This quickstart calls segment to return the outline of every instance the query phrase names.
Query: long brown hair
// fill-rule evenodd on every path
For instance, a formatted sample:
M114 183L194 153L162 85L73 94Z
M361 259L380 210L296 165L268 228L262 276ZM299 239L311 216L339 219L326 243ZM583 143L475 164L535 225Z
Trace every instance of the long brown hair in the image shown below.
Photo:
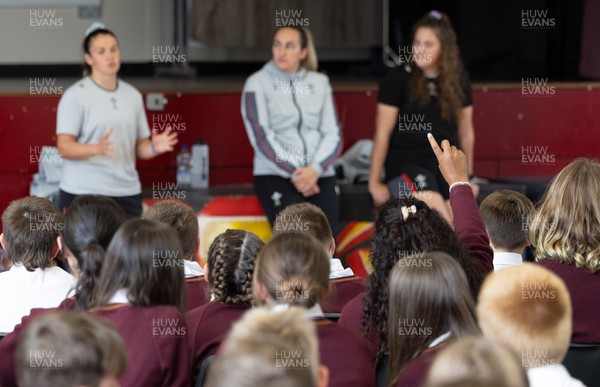
M447 15L443 13L438 12L434 14L433 11L417 21L413 28L413 38L419 28L427 28L431 29L439 40L441 44L440 73L438 78L439 82L437 94L442 117L448 120L454 120L457 118L465 97L461 81L461 76L463 72L463 66L458 46L455 32ZM428 104L431 99L427 85L427 81L422 70L414 63L410 64L411 74L409 80L410 99L424 105Z
M133 219L124 223L113 237L105 256L105 262L102 269L95 299L94 307L106 306L110 298L120 289L126 289L129 301L136 306L148 307L160 305L169 305L177 307L180 311L185 312L183 260L179 239L173 228L152 220L144 219Z
M596 161L579 157L571 163L555 176L530 225L530 238L535 247L535 254L536 260L552 259L565 264L573 264L592 273L598 271L600 264L600 206L597 201L600 196L600 164Z
M61 233L64 245L76 259L79 273L75 297L75 303L78 310L87 310L93 303L94 292L99 280L101 269L104 262L105 252L109 245L113 236L121 225L126 221L126 215L122 207L117 204L115 200L109 197L98 195L81 195L76 198L67 209L64 221L64 227Z
M440 252L430 252L418 257L401 259L392 269L389 282L389 307L388 328L389 366L387 386L395 386L404 367L422 353L432 341L446 332L450 332L452 339L480 335L476 320L475 305L465 273L457 261L446 253Z
M288 234L279 234L266 244L259 254L255 265L254 282L259 282L265 286L270 296L276 303L309 308L319 302L327 290L329 285L330 257L324 246L317 240L305 234ZM257 290L255 286L255 297L260 301L256 295Z

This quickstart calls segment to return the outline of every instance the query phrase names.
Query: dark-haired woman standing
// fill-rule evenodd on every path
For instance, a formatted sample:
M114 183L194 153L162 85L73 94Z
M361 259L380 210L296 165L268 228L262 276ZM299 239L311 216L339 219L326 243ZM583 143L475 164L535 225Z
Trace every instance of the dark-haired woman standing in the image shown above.
M438 168L438 163L430 148L426 134L431 133L441 141L445 139L452 144L458 144L467 156L470 178L473 174L473 153L475 137L472 119L473 111L470 81L461 61L455 33L447 16L437 11L432 11L417 22L414 27L412 49L402 55L405 65L391 70L380 84L377 109L376 129L373 146L369 182L369 190L376 206L380 206L392 197L412 194L440 212L450 222L453 216L449 205L449 188ZM385 181L381 181L382 172L385 168ZM478 186L472 185L476 197Z
M57 146L64 161L63 173L60 184L60 208L64 209L80 194L99 194L111 197L123 208L129 217L140 216L142 211L141 186L135 166L136 156L142 159L150 159L158 155L172 150L177 141L177 135L168 129L151 137L141 93L132 86L116 77L120 67L120 49L115 34L98 22L88 29L83 43L84 55L84 78L67 89L59 102L57 113Z

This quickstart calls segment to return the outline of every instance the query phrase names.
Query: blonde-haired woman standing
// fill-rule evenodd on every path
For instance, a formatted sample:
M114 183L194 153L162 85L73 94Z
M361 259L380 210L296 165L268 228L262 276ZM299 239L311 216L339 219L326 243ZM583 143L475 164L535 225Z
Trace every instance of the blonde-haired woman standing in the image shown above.
M287 27L276 30L272 44L272 59L248 78L243 91L241 109L248 136L254 150L253 174L255 191L272 226L277 213L288 205L305 201L315 204L324 211L335 235L339 218L339 201L335 179L335 173L332 165L341 152L342 144L331 88L328 77L317 72L317 60L311 34L306 28Z

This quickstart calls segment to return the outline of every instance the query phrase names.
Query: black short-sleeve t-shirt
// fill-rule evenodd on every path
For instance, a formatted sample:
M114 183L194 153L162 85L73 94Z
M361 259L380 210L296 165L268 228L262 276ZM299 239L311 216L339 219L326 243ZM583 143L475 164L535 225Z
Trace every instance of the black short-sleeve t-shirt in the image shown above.
M436 94L437 86L437 79L431 79L427 82L431 97L428 104L422 105L417 101L410 101L408 85L410 74L404 66L399 66L389 72L381 82L379 87L378 102L384 104L398 107L399 113L397 124L390 137L389 148L385 163L386 182L401 174L403 165L414 164L426 167L438 172L438 163L427 139L427 133L432 133L438 142L447 139L453 145L458 146L457 124L455 120L443 119ZM465 98L463 102L464 107L472 105L472 96L470 80L465 70L461 78Z

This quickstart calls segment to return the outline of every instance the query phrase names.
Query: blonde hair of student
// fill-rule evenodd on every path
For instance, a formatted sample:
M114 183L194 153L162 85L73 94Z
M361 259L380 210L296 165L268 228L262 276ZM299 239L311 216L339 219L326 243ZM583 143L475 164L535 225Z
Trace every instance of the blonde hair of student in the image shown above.
M305 315L301 308L292 308L279 312L274 312L266 308L259 307L248 311L241 320L234 324L215 361L211 364L206 386L211 387L229 386L244 387L258 386L265 387L310 387L318 385L320 360L315 326Z
M330 258L328 253L322 243L305 234L278 234L266 244L258 255L255 265L254 278L254 297L260 303L266 303L260 289L266 290L270 299L267 303L287 304L291 306L300 306L309 308L318 303L328 290L329 284Z
M496 387L528 387L527 377L516 355L500 344L480 337L471 337L458 340L440 352L436 357L429 371L425 387L473 387L477 386Z
M127 357L124 343L120 335L114 327L104 320L82 312L60 311L45 314L34 319L22 334L15 354L16 372L20 387L48 387L61 386L65 387L90 386L97 386L101 379L107 376L116 378L125 372L127 365Z
M552 259L565 264L573 264L592 273L598 270L600 262L600 203L598 199L600 195L600 163L589 159L579 158L569 164L555 176L533 219L530 229L530 238L535 247L536 260Z
M515 351L522 359L522 366L526 368L558 364L563 360L568 348L572 331L572 312L570 295L563 281L551 271L533 263L524 263L523 265L507 268L489 275L482 286L477 307L478 320L485 337L501 343Z

